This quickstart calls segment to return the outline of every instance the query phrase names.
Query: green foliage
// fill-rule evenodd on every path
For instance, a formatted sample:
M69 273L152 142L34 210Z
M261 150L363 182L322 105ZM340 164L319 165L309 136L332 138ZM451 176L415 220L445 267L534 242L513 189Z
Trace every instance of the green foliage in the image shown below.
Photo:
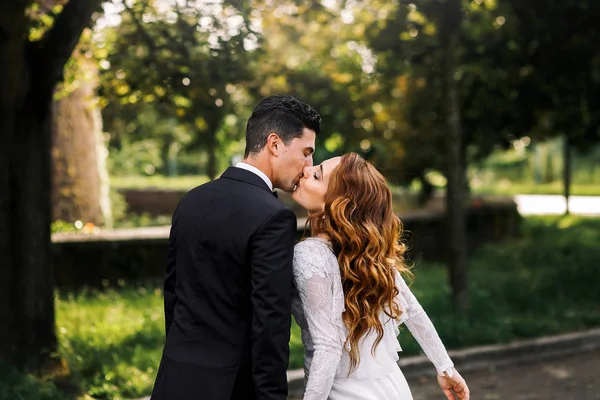
M562 180L562 174L564 163L562 155L563 151L563 140L555 140L542 143L538 141L532 146L524 147L523 140L513 142L516 148L508 151L496 151L487 159L469 165L469 177L471 190L478 193L482 192L504 194L564 194L564 184ZM580 195L600 195L600 169L598 163L600 159L600 145L581 152L574 149L572 167L572 189L571 194ZM525 143L529 142L529 138L525 137Z
M442 77L444 66L441 49L444 42L443 28L447 17L441 0L386 2L375 0L327 6L289 1L279 2L276 7L258 0L241 9L225 4L223 14L242 23L240 30L218 42L214 37L228 23L205 8L173 7L161 10L152 2L132 2L122 8L120 25L102 30L94 43L104 69L102 82L107 130L111 132L111 147L125 154L115 163L120 171L140 173L150 164L161 173L168 173L168 162L185 150L198 149L217 155L221 161L209 168L211 176L225 165L223 160L239 151L244 119L252 103L264 94L288 91L313 104L322 113L325 129L319 137L316 161L348 150L358 150L377 162L390 179L406 184L429 168L444 171L445 131ZM562 113L570 125L569 134L597 139L597 107L593 107L598 80L594 41L581 37L589 25L576 32L562 16L564 12L589 24L595 3L583 0L568 4L554 3L549 7L536 6L541 14L527 12L519 2L464 0L460 28L459 67L455 76L459 80L463 130L470 159L480 158L526 134L547 137L558 133ZM137 140L153 140L152 161L133 166L127 147ZM581 71L575 87L562 79L557 90L550 76L556 64L560 71ZM572 32L575 40L565 48L573 57L563 57L553 46ZM555 22L560 29L546 30L546 16ZM229 116L239 119L232 124L222 122ZM542 53L551 56L548 61L533 55ZM220 130L215 145L212 135Z
M122 24L102 31L95 44L104 69L102 81L105 123L110 133L114 172L145 174L147 168L169 175L178 174L177 160L186 152L202 151L213 156L201 159L209 166L203 172L212 177L226 166L229 156L241 153L243 125L253 103L264 95L288 91L317 107L323 117L324 131L319 135L315 161L354 149L372 160L396 183L407 184L432 169L445 173L446 161L443 77L445 64L442 49L445 40L444 27L449 25L444 1L429 0L390 2L371 0L330 5L285 1L275 5L258 0L245 4L245 9L224 4L223 13L243 24L238 33L217 43L215 36L227 24L223 18L214 16L208 9L169 8L160 10L153 2L131 2L121 11ZM539 139L567 132L579 145L597 140L598 64L590 23L596 3L586 0L543 7L544 1L535 4L538 14L530 12L517 1L463 0L458 53L460 64L454 76L459 82L461 121L469 161L479 160L498 148L508 148L514 140L527 135ZM555 49L556 43L572 35L573 40L563 44L570 57ZM561 15L585 22L578 31ZM148 154L136 153L138 148L148 148ZM547 30L548 19L558 29ZM561 75L555 86L554 71ZM578 75L571 85L569 74Z
M156 171L164 170L166 160L163 157L162 150L159 142L155 139L144 139L136 140L132 138L124 138L119 144L118 150L113 147L108 160L108 169L111 176L116 176L130 174L135 174L141 176L145 175L148 176L154 175Z
M93 58L93 51L98 52L91 43L92 33L91 29L85 29L80 38L72 57L69 59L64 67L63 79L58 85L54 94L54 99L59 99L68 95L83 81L96 80L97 59ZM48 32L52 29L57 18L61 13L67 1L63 0L34 0L29 6L26 12L28 19L28 38L30 42L34 43L42 40ZM97 58L101 54L96 54Z
M245 20L245 10L226 3L217 7L187 3L165 9L157 2L138 2L119 3L121 23L116 27L106 29L97 36L97 46L108 49L106 58L100 63L104 70L102 76L102 91L105 121L111 136L111 145L120 149L127 140L152 140L155 144L153 155L162 159L162 164L155 161L150 164L164 172L175 173L168 166L183 149L203 149L208 155L206 173L214 179L218 169L217 153L225 147L227 142L241 140L237 123L226 116L241 113L239 106L245 104L245 95L241 85L252 77L250 58L253 53L245 50L246 42L257 40ZM225 138L218 133L224 126L226 131Z
M125 200L123 195L111 184L109 192L109 196L113 223L117 223L124 220L127 212L127 204ZM112 183L112 177L111 180Z
M376 112L371 108L376 99L372 96L378 83L373 73L374 61L363 40L365 22L374 20L374 14L365 11L354 13L351 23L340 16L345 12L344 8L323 6L317 3L300 3L292 1L279 2L274 11L268 3L257 1L256 10L260 12L262 23L261 50L258 54L257 74L261 79L251 84L250 91L259 97L276 93L290 93L309 103L319 111L323 120L323 131L317 136L316 162L341 152L360 149L360 141L371 139L374 128ZM382 109L375 107L380 114Z
M156 226L166 226L171 225L171 215L165 215L153 216L148 213L143 213L141 214L128 214L119 220L115 221L114 228L134 228Z
M483 157L497 147L507 147L511 135L521 134L512 129L517 111L510 97L513 93L511 82L514 77L506 72L508 65L497 60L500 55L506 58L506 43L513 29L514 19L509 18L505 3L492 1L463 1L461 16L449 12L450 1L421 0L399 2L397 7L382 20L376 21L367 31L368 42L378 59L377 70L387 85L388 92L379 92L395 121L394 128L388 138L386 155L390 160L383 170L402 184L419 176L420 180L429 168L447 173L447 137L448 131L446 115L450 100L445 97L446 77L449 73L458 83L459 97L457 106L459 110L464 150L470 159ZM448 29L459 29L458 47L452 51L460 63L455 71L449 71L444 49L448 46ZM521 120L520 128L527 129Z
M500 342L579 330L600 325L600 293L597 289L596 268L598 264L598 256L594 249L600 239L600 220L573 217L561 218L554 217L542 218L527 218L522 233L523 237L502 245L490 245L480 250L470 261L470 290L472 307L467 315L458 314L454 312L448 299L450 291L445 268L439 265L417 267L413 290L430 316L447 347L452 348ZM403 347L409 354L418 351L418 345L409 335L401 333L400 338Z
M26 10L26 14L28 17L29 28L28 37L29 41L34 42L41 40L44 36L53 26L56 18L59 15L63 8L62 1L58 0L56 1L48 1L44 2L40 1L33 1Z
M600 34L597 28L600 3L592 0L580 0L568 2L538 1L528 6L517 0L505 0L512 10L516 19L519 23L511 42L517 50L513 60L513 68L519 70L518 95L514 100L522 113L534 116L536 124L534 131L536 136L547 138L562 134L567 136L571 144L586 150L589 145L599 141L600 110L598 106L600 86L600 59L596 47Z
M80 231L74 223L70 223L62 220L57 220L52 222L51 227L51 233L64 232L75 232Z

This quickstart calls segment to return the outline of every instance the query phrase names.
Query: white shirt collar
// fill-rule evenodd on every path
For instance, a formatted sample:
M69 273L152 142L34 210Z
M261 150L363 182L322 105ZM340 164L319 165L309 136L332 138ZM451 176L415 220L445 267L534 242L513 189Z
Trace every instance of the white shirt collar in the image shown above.
M266 174L259 169L253 166L243 162L238 162L235 166L235 167L247 170L259 176L268 186L271 191L273 190L273 185L271 181Z

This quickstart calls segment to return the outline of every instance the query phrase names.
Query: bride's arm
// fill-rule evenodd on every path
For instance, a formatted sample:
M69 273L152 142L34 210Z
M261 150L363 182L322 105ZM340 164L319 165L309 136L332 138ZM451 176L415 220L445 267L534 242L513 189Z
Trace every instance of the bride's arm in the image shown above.
M342 356L343 346L339 333L339 328L336 324L341 319L333 314L333 293L331 279L325 271L325 265L318 265L324 262L322 257L315 257L314 248L308 257L303 257L302 250L297 248L296 255L294 261L295 281L314 346L314 353L305 390L304 400L326 400L331 390L336 373Z
M456 394L460 400L470 400L470 394L469 389L465 381L455 369L453 364L433 324L416 298L398 273L396 279L401 298L401 302L407 313L405 323L413 336L417 341L429 359L434 365L438 374L438 382L441 388L448 399L455 399L454 394Z
M406 316L405 324L413 336L417 341L425 353L428 358L434 365L437 371L439 376L452 376L454 369L454 365L449 356L432 322L414 295L410 290L398 273L396 279L398 288L403 299Z

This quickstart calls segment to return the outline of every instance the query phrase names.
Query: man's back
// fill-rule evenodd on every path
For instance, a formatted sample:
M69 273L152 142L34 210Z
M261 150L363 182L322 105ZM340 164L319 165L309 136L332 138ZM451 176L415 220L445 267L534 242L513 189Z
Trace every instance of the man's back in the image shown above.
M174 216L169 245L167 275L165 286L165 309L167 337L162 363L170 363L169 371L183 368L191 370L196 377L191 384L174 379L158 380L152 397L158 400L161 386L170 398L177 398L189 392L189 398L218 399L235 398L235 390L242 388L245 392L242 398L251 398L256 386L257 397L284 399L285 371L287 366L292 282L291 267L296 221L294 214L275 198L261 178L251 172L237 168L230 168L219 179L192 190L182 199ZM173 395L173 384L191 385L179 396ZM198 398L198 389L203 394Z
M294 213L275 199L271 192L273 187L291 193L304 175L304 168L312 165L316 135L320 130L321 116L311 107L290 95L272 95L264 98L256 105L246 124L246 143L243 161L227 170L218 180L193 190L182 199L175 213L169 241L164 295L167 338L151 400L253 400L284 400L287 396L287 376L291 314L292 272L293 249L297 223Z

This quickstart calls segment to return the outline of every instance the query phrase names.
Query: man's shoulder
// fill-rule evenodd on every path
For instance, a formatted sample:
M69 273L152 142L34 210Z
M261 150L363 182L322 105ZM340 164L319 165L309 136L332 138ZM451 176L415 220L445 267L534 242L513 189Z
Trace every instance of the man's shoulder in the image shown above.
M217 178L217 179L201 184L197 186L190 190L187 194L191 194L190 195L204 192L205 191L209 190L217 185L220 178Z
M274 196L273 193L266 189L246 182L223 178L221 177L196 187L183 196L181 202L184 203L190 202L195 203L205 200L216 200L215 206L233 205L254 210L261 209L274 211L289 208ZM225 201L230 199L234 201Z

